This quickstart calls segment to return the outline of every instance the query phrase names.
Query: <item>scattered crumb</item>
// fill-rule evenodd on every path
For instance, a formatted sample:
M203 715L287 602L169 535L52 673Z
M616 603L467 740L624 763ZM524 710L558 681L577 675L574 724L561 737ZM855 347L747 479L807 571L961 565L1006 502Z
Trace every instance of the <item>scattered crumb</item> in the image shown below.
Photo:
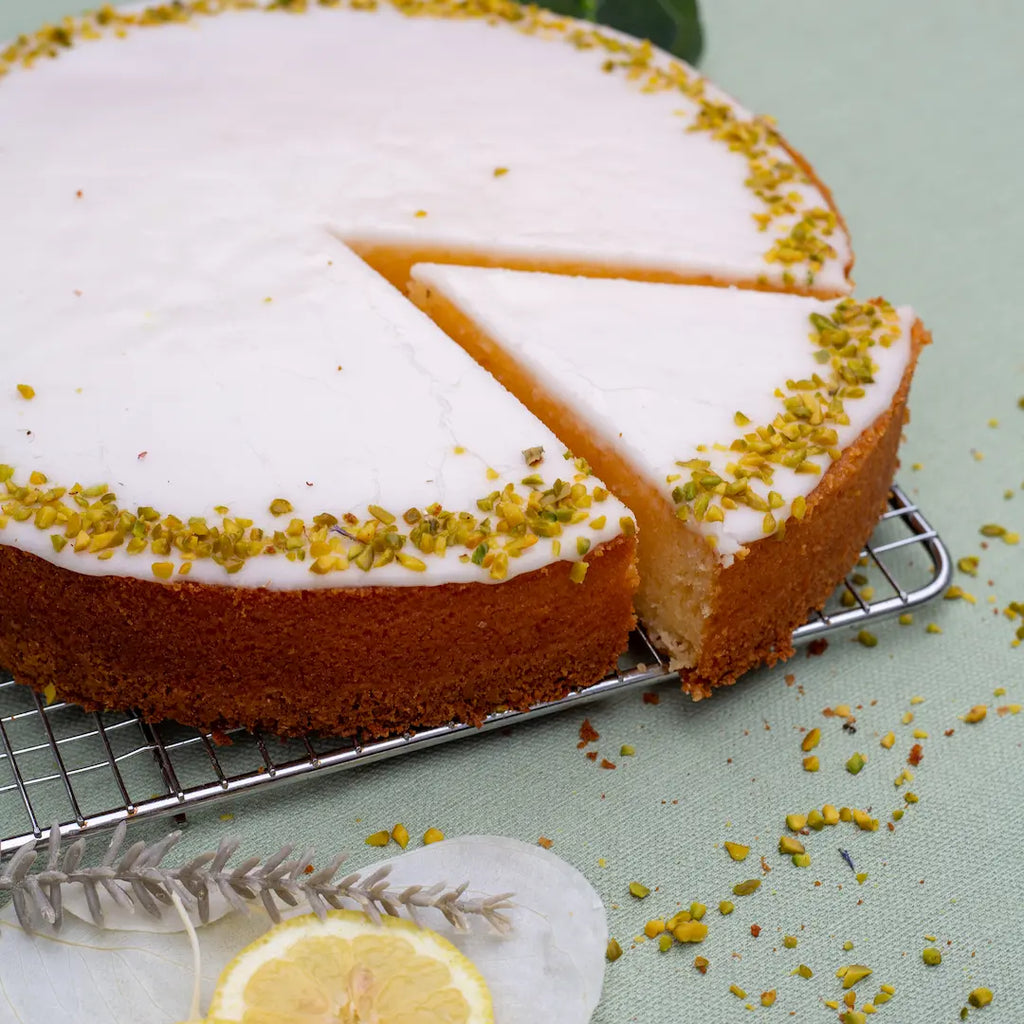
M580 742L577 745L577 749L581 749L590 743L594 742L600 738L600 734L594 729L588 718L585 718L579 729L579 738Z

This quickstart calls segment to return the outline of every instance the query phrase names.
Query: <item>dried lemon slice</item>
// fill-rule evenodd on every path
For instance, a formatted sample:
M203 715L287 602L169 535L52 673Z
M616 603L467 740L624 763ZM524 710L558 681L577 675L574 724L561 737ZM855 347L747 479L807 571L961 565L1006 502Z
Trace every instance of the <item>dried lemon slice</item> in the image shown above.
M206 1018L213 1024L349 1024L372 1021L376 1024L493 1024L491 999L486 984L474 966L460 951L440 935L405 920L386 917L377 925L359 911L329 911L324 921L310 914L280 923L240 953L222 972Z

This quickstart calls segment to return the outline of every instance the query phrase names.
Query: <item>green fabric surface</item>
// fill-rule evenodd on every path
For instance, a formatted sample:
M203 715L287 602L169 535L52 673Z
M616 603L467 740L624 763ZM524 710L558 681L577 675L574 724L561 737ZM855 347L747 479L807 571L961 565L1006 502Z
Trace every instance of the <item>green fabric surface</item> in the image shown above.
M979 555L979 576L955 578L978 602L937 600L905 627L892 620L874 627L879 645L866 649L849 633L832 635L827 652L756 673L700 704L663 685L656 706L633 692L517 728L475 737L367 767L279 787L190 813L180 858L236 833L250 852L268 852L285 842L314 845L323 857L346 848L356 868L381 856L362 841L368 834L402 820L415 837L433 825L448 834L502 833L530 841L549 836L554 851L581 870L601 894L624 955L609 968L596 1024L673 1020L718 1023L753 1018L834 1021L823 1001L843 998L837 967L865 963L875 974L857 986L859 1007L888 982L896 994L872 1019L882 1022L954 1022L974 986L991 987L995 1001L970 1017L992 1024L1024 1019L1024 994L1017 963L1024 935L1022 738L1024 715L997 714L995 706L1024 701L1024 647L1011 647L1017 626L999 613L1011 600L1024 602L1024 548L978 535L983 522L1024 530L1024 349L1018 325L1023 212L1020 197L1023 7L1007 2L971 4L925 0L753 4L743 0L703 0L706 49L702 70L753 110L770 112L832 190L854 239L858 293L913 304L935 336L914 382L900 480L939 530L954 557ZM882 824L874 834L844 823L804 838L813 864L801 870L776 851L786 815L825 803L869 808ZM645 921L695 901L707 903L708 941L659 953L656 943L633 944ZM0 0L0 39L76 8L74 0ZM594 748L618 766L604 771L576 747L584 715L601 734ZM917 727L929 732L914 783L896 787ZM801 770L803 730L822 729L819 773ZM842 702L855 707L855 735L821 711ZM909 788L921 798L889 832L886 824ZM752 846L743 864L732 862L721 846L726 839ZM752 896L732 897L734 883L756 876L764 883ZM919 955L928 944L943 950L943 964L927 968ZM975 725L959 719L974 704L987 704L988 717ZM868 759L856 777L843 768L854 750ZM654 890L641 902L626 892L634 879ZM762 1009L758 996L777 988L776 1006ZM881 749L878 738L891 729L897 736L892 750ZM711 962L705 976L691 966L698 952ZM716 905L728 897L737 910L723 919ZM166 825L139 825L138 835L153 837ZM840 848L868 878L859 885ZM143 788L153 769L132 763ZM790 973L802 962L815 972L809 980ZM797 949L783 948L783 934L799 936ZM728 991L733 982L749 993L741 1000ZM633 745L635 757L619 757L621 744Z

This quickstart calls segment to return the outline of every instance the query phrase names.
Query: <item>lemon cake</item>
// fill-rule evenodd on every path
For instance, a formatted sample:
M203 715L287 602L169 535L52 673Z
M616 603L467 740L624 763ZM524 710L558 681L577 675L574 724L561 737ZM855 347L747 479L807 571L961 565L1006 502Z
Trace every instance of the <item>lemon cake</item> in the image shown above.
M502 0L355 0L330 4L195 0L128 10L106 7L17 39L0 52L0 203L4 387L0 399L0 661L22 681L91 707L124 707L209 728L239 724L287 733L310 729L379 735L550 698L602 677L626 642L636 581L634 516L562 432L575 417L569 408L543 425L404 296L414 263L629 280L681 293L704 283L835 299L850 292L851 245L828 191L767 121L753 116L686 65L621 34ZM892 466L897 426L863 447L879 451L876 487ZM807 504L842 498L833 466ZM878 511L875 490L856 503L864 524ZM743 636L756 660L766 646Z
M413 268L412 298L576 450L632 509L639 524L639 617L697 695L755 665L792 654L791 633L811 609L821 607L870 534L888 494L914 363L928 336L910 309L894 309L882 300L866 303L750 291L591 279L466 267L422 265Z

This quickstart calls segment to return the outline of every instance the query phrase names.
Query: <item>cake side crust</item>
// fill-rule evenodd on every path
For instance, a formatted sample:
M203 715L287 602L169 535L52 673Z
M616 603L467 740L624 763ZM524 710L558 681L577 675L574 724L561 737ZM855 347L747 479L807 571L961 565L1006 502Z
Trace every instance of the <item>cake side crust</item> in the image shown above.
M713 686L732 683L743 673L763 662L770 665L793 656L792 631L804 621L809 610L822 608L869 538L885 505L898 462L897 452L903 427L908 420L907 399L917 358L931 337L918 319L911 330L911 357L889 409L831 466L808 501L804 520L788 519L783 539L768 538L751 546L748 554L718 574L696 668L684 674L683 688L697 698L709 695Z
M557 274L565 276L725 288L734 287L753 291L778 292L829 299L849 294L849 287L841 289L807 286L796 282L784 289L755 277L731 277L706 274L689 274L658 266L629 263L575 261L522 255L496 248L490 251L415 243L407 241L382 244L347 235L344 240L348 247L399 290L406 292L411 286L411 270L417 263L442 264ZM841 222L841 218L828 197L829 208ZM823 195L828 195L820 185ZM817 182L809 170L808 174Z
M10 546L0 546L0 577L6 600L0 623L0 664L8 665L17 680L40 690L52 684L59 698L92 709L135 707L147 720L171 719L206 730L240 725L286 736L306 732L377 737L456 720L477 724L497 708L521 709L597 682L613 668L635 622L631 600L637 584L634 537L621 536L588 552L586 580L580 585L569 578L573 563L562 561L495 586L471 582L424 587L276 591L209 586L185 582L169 585L124 577L99 577L73 573Z

